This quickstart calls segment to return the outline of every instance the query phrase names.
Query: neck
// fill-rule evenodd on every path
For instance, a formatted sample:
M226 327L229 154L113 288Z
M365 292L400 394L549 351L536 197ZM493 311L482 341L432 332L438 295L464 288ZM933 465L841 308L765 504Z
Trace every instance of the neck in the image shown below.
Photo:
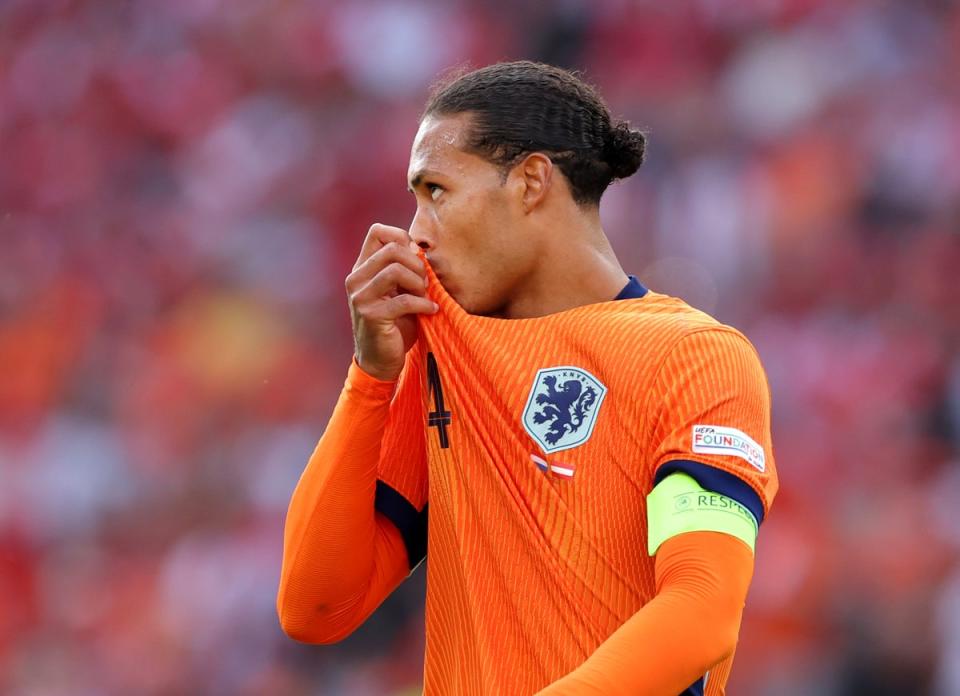
M587 214L581 213L564 221L557 221L540 237L545 241L537 257L537 263L515 287L508 302L492 316L510 319L538 317L589 304L613 300L629 280L619 263L601 227L598 212ZM555 233L562 228L562 234Z

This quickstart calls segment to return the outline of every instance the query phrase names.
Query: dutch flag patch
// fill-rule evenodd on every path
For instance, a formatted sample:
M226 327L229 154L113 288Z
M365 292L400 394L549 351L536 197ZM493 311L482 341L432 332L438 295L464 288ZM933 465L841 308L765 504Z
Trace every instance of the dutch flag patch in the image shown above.
M536 464L539 469L545 473L551 473L564 478L573 478L575 471L575 467L571 464L564 463L562 464L551 464L542 458L534 454L530 454L531 460Z

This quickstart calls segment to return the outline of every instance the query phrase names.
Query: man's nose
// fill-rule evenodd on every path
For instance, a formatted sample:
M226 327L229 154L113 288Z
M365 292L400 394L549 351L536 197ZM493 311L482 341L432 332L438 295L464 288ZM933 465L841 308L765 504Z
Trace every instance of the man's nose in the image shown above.
M435 235L427 216L419 208L409 228L409 234L411 239L421 248L425 250L433 249L435 245Z

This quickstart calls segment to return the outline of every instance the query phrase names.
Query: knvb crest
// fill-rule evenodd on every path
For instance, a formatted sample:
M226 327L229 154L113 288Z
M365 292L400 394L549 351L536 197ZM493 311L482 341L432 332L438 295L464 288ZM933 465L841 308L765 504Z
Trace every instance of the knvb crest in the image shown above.
M607 391L606 387L590 373L580 368L568 366L538 370L523 416L523 423L526 430L541 447L545 453L549 453L574 448L586 442L592 434L600 407Z

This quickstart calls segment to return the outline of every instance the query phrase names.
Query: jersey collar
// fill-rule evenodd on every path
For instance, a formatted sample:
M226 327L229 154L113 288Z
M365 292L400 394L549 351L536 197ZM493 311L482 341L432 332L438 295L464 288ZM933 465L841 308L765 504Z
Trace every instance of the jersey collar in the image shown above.
M648 291L646 287L645 288L635 275L628 275L629 281L627 284L613 300L619 300L630 299L643 297Z

